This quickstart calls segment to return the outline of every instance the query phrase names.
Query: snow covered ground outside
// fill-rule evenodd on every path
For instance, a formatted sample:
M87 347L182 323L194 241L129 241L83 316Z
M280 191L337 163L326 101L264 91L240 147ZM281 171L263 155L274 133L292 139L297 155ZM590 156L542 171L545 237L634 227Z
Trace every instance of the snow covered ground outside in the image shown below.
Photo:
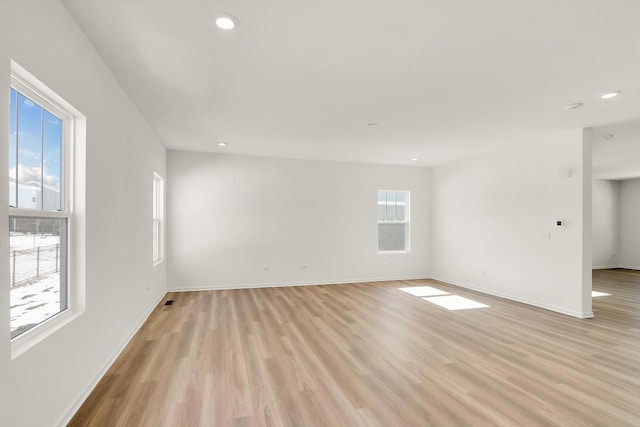
M11 233L10 240L10 251L16 249L14 250L29 249L34 248L40 246L47 246L54 245L59 243L59 236L53 235L27 234L21 234Z
M11 234L10 239L10 265L11 283L15 279L16 285L10 288L10 319L12 337L60 312L60 275L56 268L56 246L59 242L58 236L47 236L23 234ZM40 264L38 269L38 247L40 247ZM14 259L15 255L15 277L13 271ZM40 276L36 275L38 270L40 272Z
M11 335L12 337L29 328L47 319L60 312L60 278L58 272L48 276L32 282L27 285L21 286L11 289L10 294L11 305L10 314Z

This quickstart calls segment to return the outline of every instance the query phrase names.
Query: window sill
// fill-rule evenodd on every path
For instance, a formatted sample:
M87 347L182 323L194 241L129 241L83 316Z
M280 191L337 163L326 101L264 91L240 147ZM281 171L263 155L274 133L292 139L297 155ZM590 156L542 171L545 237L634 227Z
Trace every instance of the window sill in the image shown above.
M15 359L56 332L72 321L81 316L84 311L70 309L68 309L48 319L29 330L11 340L11 360Z
M410 250L405 250L401 251L378 251L379 256L380 255L395 254L409 254L410 252Z

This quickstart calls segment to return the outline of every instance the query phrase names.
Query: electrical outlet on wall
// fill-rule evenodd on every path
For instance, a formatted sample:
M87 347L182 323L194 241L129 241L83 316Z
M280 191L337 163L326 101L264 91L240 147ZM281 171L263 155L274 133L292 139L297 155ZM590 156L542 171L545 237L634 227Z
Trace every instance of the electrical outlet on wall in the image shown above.
M551 233L547 231L543 232L540 232L540 235L541 239L546 240L550 240L551 236Z

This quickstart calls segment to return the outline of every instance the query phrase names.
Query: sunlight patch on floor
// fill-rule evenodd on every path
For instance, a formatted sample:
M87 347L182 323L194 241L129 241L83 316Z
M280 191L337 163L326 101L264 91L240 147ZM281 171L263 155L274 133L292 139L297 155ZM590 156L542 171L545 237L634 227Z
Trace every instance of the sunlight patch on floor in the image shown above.
M416 286L414 287L407 287L397 288L401 291L412 295L447 309L450 310L457 310L479 308L485 308L490 306L456 295L454 295L440 289L429 286Z
M490 307L490 306L462 297L455 295L449 295L445 296L427 297L422 299L429 302L440 306L445 308L449 310L458 310Z
M610 296L611 294L592 290L592 297Z
M418 297L423 297L443 295L448 295L449 293L433 287L429 286L420 286L416 287L409 287L397 288L402 291Z

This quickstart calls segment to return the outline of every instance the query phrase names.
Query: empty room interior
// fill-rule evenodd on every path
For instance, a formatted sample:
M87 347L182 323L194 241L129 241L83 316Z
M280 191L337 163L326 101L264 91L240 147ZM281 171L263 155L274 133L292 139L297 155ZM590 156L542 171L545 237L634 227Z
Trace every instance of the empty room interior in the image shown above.
M0 0L0 163L9 170L0 186L0 330L0 426L640 426L640 1L304 1Z

